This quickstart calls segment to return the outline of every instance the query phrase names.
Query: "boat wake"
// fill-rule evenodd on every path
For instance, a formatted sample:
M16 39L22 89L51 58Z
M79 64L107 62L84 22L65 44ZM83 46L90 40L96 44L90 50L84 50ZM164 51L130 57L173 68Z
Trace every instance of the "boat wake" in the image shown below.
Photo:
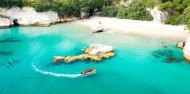
M41 70L38 68L36 66L34 62L35 62L39 59L37 58L40 58L40 54L39 56L35 58L32 62L32 67L35 71L40 73L43 74L57 77L62 77L71 78L75 78L83 76L82 74L64 74L51 72L47 71Z
M34 64L33 62L32 66L36 72L38 72L42 74L49 75L57 77L61 77L74 78L81 77L83 75L81 74L64 74L51 72L41 70L37 68Z

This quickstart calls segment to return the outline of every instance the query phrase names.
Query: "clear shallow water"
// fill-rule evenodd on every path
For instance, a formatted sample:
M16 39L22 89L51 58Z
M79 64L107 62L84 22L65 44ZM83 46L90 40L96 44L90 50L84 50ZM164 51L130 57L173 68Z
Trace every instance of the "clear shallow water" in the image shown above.
M175 45L178 41L167 39L150 38L146 37L123 35L122 34L108 33L92 34L89 28L66 24L60 24L49 27L14 27L6 29L0 29L0 94L85 94L89 93L94 94L161 94L190 94L190 65L182 59L182 53L180 49L175 48ZM69 64L63 64L55 65L51 63L51 60L54 55L76 55L82 53L81 49L90 45L92 43L99 43L113 46L117 55L112 58L103 60L101 63L94 63L90 61L80 61ZM96 68L98 72L94 75L84 76L80 76L81 70L92 67ZM164 63L163 60L167 57L174 57L181 58L183 62L177 63ZM168 54L156 58L152 55L158 52L165 52ZM162 48L163 42L169 47L166 49Z

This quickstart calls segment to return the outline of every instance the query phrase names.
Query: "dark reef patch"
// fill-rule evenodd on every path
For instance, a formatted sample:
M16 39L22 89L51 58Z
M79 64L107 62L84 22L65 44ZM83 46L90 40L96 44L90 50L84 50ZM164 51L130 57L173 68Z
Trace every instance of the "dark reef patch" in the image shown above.
M3 67L3 66L9 68L10 68L21 62L20 60L9 60L5 62L0 62L0 66Z
M13 51L0 51L0 56L9 56L13 54L15 52Z
M174 52L172 50L166 49L162 49L160 50L152 51L152 54L151 55L156 58L160 58L164 60L161 60L166 63L177 63L182 61L182 59L174 56Z
M21 40L15 38L17 37L11 37L9 38L8 38L0 40L0 44L1 43L14 42L20 42Z
M46 65L44 66L46 67L50 67L55 66L55 64L49 63ZM57 63L60 64L62 63Z
M183 61L179 58L172 58L170 57L165 59L164 58L163 62L169 63L173 63L171 62L176 63Z

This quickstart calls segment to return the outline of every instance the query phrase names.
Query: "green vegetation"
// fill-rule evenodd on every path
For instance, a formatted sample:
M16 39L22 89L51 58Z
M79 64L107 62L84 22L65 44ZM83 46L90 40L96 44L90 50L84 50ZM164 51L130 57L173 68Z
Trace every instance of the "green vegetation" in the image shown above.
M185 8L183 12L179 17L181 21L181 24L187 24L189 19L190 19L190 6L186 8Z
M113 5L104 7L100 15L103 16L112 17L116 17L122 19L126 19L141 20L145 20L149 21L153 19L149 12L145 10L147 9L146 8L144 4L143 3L143 2L137 0L133 0L135 1L132 1L130 5L126 7L124 6L115 6Z
M190 31L190 18L188 21L188 28Z
M22 7L23 5L23 4L22 0L0 0L0 7L11 7L15 6Z
M153 8L154 7L156 3L155 0L142 0L143 4L147 7Z
M105 6L100 14L100 16L112 17L116 17L116 16L118 12L118 7L114 6L106 6L106 8Z
M179 25L180 24L187 24L189 19L190 19L190 0L162 0L162 3L160 3L159 8L159 9L163 11L167 11L168 12L170 17L169 17L165 20L165 24Z
M146 8L152 8L156 6L158 6L160 10L169 12L169 17L163 22L166 24L178 25L181 24L188 24L189 29L190 27L189 25L190 21L190 0L133 0L130 5L126 6L121 5L118 3L122 0L111 0L113 1L107 0L0 0L0 7L4 7L9 8L15 6L21 7L25 6L29 6L34 7L36 11L40 12L52 10L58 12L59 16L62 17L67 17L65 16L74 17L80 17L81 12L85 12L87 15L91 16L93 15L95 11L102 11L99 16L115 17L123 19L143 20L145 20L149 21L153 19L149 12L147 12ZM6 17L1 15L0 17Z
M144 3L135 0L127 7L120 7L118 12L117 17L123 19L129 19L138 20L142 20L151 21L153 18L147 10L146 12L146 7L142 4Z
M107 0L0 0L0 7L4 7L9 8L15 6L21 7L26 6L30 6L35 8L35 10L39 12L48 11L50 10L58 12L60 15L58 16L76 16L76 17L80 16L80 12L85 12L89 14L90 16L93 15L95 10L99 10L106 4Z
M0 14L0 18L8 18L9 19L11 17L4 15Z
M164 21L165 24L178 25L180 23L180 19L176 16L171 16Z
M152 8L156 6L158 6L160 10L168 12L169 16L164 22L166 24L176 25L183 24L188 24L188 28L190 29L190 10L190 0L133 0L131 4L130 5L126 7L122 6L117 6L118 12L116 17L118 18L125 19L143 20L148 20L148 21L153 19L150 14L146 11L146 8ZM104 17L105 16L107 16L111 17L108 15L104 15L107 14L114 13L114 11L116 11L109 7L105 7L103 10ZM114 0L115 3L119 1L118 0Z

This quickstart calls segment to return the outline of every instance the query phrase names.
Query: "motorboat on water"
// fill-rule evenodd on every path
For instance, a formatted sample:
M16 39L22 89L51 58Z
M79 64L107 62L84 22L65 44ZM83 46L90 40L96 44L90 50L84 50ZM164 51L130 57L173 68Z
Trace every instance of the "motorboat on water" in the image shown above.
M86 69L81 72L82 75L87 75L96 73L96 69L92 68L88 68L90 69Z

